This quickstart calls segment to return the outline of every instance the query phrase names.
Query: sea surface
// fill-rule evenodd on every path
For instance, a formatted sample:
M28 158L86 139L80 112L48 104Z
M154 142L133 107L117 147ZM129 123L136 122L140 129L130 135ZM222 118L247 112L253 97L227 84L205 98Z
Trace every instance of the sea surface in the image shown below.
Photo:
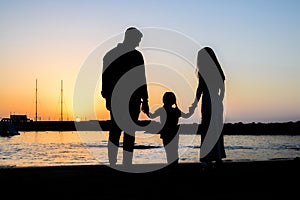
M84 165L101 164L108 165L107 148L108 132L95 132L91 131L83 132L54 132L20 132L20 135L9 137L0 137L0 167L29 166L50 166L73 165ZM259 136L245 135L225 135L224 139L225 143L225 149L227 156L223 161L249 161L283 159L287 159L300 157L300 136L280 135L263 135ZM138 132L136 134L136 146L134 152L133 163L137 164L148 163L166 163L166 157L162 142L158 134L153 134ZM200 144L200 135L180 135L179 154L180 158L179 162L199 162ZM122 136L118 156L118 163L122 163Z

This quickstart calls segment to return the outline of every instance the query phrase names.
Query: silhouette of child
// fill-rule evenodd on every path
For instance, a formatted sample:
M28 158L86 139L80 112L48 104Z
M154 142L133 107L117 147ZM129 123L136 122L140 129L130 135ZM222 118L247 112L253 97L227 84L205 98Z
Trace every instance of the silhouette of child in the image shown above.
M149 118L153 119L157 117L160 117L160 122L162 126L161 130L159 132L161 140L162 139L166 154L168 164L175 163L173 164L178 164L178 160L179 158L178 154L179 138L179 132L178 134L179 124L178 126L179 117L188 118L193 114L192 110L190 109L189 113L185 113L180 110L177 105L176 101L176 97L174 93L172 92L165 92L163 96L163 106L154 111L153 113L149 112Z

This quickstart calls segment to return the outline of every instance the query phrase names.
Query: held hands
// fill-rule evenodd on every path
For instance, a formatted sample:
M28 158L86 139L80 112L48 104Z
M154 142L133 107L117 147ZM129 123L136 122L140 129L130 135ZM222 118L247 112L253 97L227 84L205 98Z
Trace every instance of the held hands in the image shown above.
M148 101L143 101L142 104L142 110L148 117L149 115L149 108Z
M196 107L194 107L193 105L189 107L189 113L194 113Z
M191 106L189 108L189 113L194 113L195 110L197 106L198 102L196 99Z

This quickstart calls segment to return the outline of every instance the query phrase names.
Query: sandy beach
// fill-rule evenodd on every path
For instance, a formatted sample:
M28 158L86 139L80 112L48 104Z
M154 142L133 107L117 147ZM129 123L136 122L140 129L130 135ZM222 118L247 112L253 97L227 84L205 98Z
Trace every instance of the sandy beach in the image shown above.
M101 199L164 199L174 197L178 199L203 198L226 198L235 199L264 198L266 199L282 197L287 200L298 194L300 161L299 157L294 159L285 159L265 161L225 161L221 167L207 170L202 169L203 163L181 163L175 167L161 165L162 169L151 172L143 173L130 173L117 170L104 165L51 166L47 167L6 167L0 169L1 191L1 196L6 196L9 198L19 197L26 198L68 198ZM137 169L142 166L137 164L132 166Z

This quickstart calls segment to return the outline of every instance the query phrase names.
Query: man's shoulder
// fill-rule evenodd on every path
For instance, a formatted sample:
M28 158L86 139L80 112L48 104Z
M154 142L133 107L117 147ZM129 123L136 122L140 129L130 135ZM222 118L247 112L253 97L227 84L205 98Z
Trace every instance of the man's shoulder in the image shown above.
M105 53L104 58L106 58L116 54L119 50L119 47L117 46L111 49L107 52Z
M128 54L126 55L130 56L128 55L133 56L136 58L141 58L139 59L143 60L143 55L139 50L135 49L129 50L125 48L124 47L122 44L118 44L118 45L110 50L104 55L103 59L105 60L110 59L108 60L118 58L122 55Z
M138 55L143 56L142 52L136 49L134 49L133 52Z
M135 50L131 51L131 55L136 59L139 61L137 62L144 62L144 60L142 52L138 51L140 50L133 49Z

